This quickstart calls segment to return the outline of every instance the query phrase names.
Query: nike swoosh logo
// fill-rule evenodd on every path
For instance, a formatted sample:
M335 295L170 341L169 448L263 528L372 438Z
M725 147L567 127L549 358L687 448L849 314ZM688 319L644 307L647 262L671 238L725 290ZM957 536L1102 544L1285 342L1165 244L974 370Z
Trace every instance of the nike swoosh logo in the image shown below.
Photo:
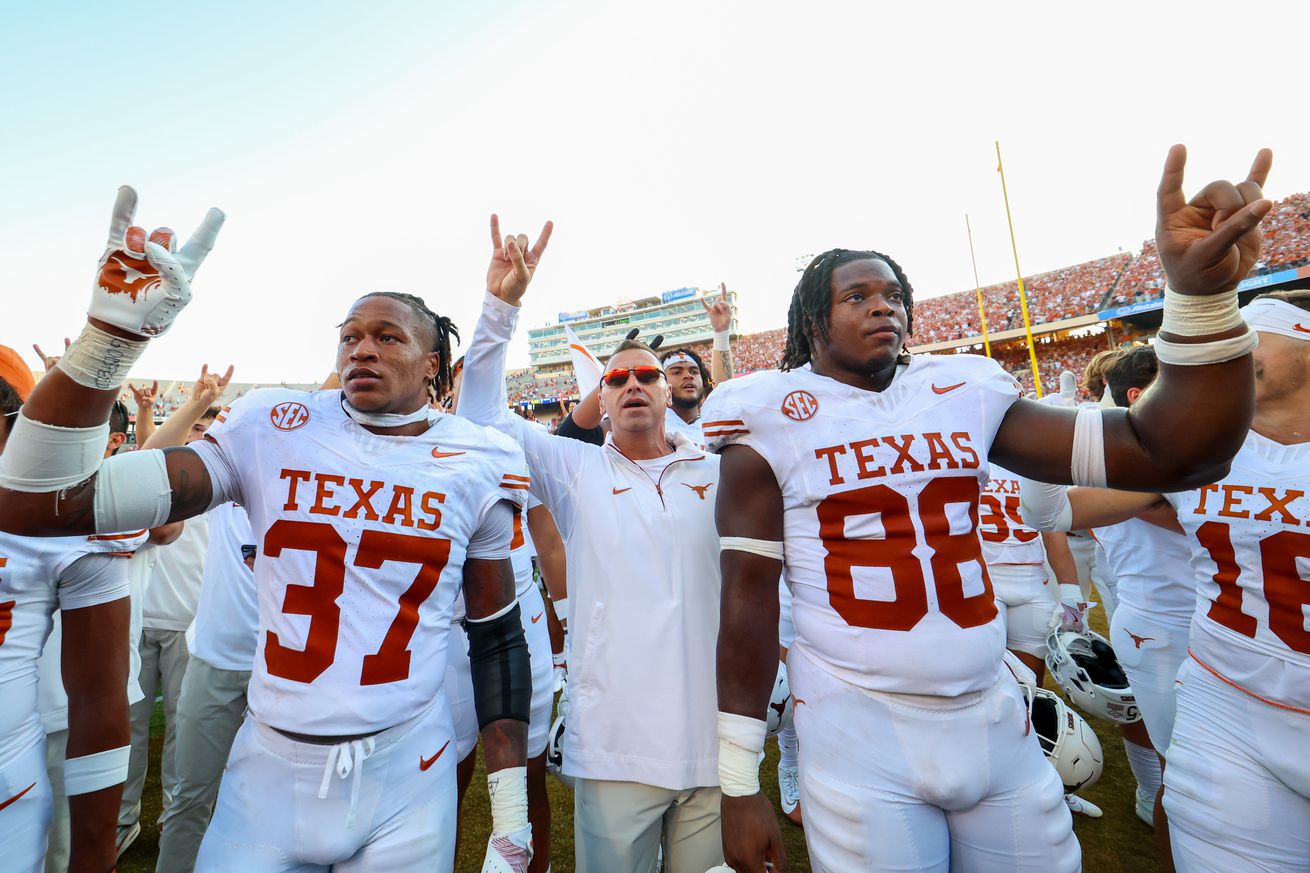
M959 388L966 384L966 382L961 382L950 386L940 387L935 384L931 386L934 393L940 395L944 394Z
M421 757L419 766L421 771L427 771L441 756L449 745L449 740L430 758L425 759Z
M531 618L531 623L537 623L544 613L544 612L539 613Z
M36 783L34 782L17 794L0 804L0 809L1 811L21 798L35 787Z
M1300 323L1294 324L1294 329L1300 332L1310 333L1310 328Z
M432 457L439 459L457 456L465 454L465 451L449 452L441 452L438 447L432 450Z
M631 490L631 487L630 487L619 489L613 487L612 491L614 495L618 495Z

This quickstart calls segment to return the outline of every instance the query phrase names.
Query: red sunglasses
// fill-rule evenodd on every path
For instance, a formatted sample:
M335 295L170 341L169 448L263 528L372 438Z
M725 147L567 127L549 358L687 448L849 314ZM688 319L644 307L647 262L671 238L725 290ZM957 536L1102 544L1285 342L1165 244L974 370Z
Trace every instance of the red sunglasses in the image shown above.
M665 375L662 368L648 365L630 367L628 368L616 368L605 372L602 376L602 382L609 387L618 388L627 384L630 375L635 376L638 382L642 384L649 384L654 382L659 378Z

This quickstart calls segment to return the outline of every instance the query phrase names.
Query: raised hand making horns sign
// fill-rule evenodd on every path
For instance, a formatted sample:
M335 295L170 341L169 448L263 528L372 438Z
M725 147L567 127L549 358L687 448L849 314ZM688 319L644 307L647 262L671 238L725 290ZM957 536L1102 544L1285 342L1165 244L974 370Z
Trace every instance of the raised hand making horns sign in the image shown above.
M528 237L524 234L501 236L498 215L492 214L490 223L493 251L487 274L487 290L510 305L518 306L546 248L553 230L553 222L546 222L535 244L530 247Z
M1272 165L1273 155L1268 148L1257 153L1246 180L1236 185L1226 180L1212 181L1187 201L1182 186L1187 154L1185 146L1175 145L1169 153L1159 187L1156 239L1160 257L1171 289L1185 295L1210 295L1232 290L1250 271L1259 256L1261 245L1260 222L1272 208L1272 203L1263 196L1262 188Z

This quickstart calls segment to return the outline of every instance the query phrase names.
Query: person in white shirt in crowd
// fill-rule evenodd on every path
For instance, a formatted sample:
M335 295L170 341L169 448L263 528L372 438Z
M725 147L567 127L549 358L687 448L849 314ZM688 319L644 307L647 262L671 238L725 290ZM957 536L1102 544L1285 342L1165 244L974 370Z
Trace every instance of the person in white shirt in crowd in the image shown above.
M164 813L168 811L175 782L176 709L189 659L186 632L193 619L203 578L204 559L208 548L208 517L203 514L187 520L180 536L159 553L143 598L139 680L144 697L132 706L132 753L119 816L118 839L120 856L140 834L141 800L148 764L150 722L157 694L162 694L164 706L165 738L160 764ZM215 404L222 395L234 371L230 366L222 378L210 373L206 364L192 390L190 398L156 430L142 448L159 449L185 445L203 438L209 427L223 413Z
M666 873L701 873L722 861L718 777L714 661L719 619L719 546L713 517L719 463L680 434L667 435L664 416L671 397L664 369L647 344L628 339L609 358L598 398L613 427L604 447L551 436L508 411L503 361L519 317L519 303L549 239L550 224L530 251L526 236L501 238L495 216L491 225L494 249L489 279L513 267L504 281L491 282L468 352L458 413L482 424L501 427L524 447L534 492L551 512L564 540L569 573L570 711L563 737L563 772L574 779L576 862L579 873L646 873L654 868L662 846Z
M715 384L725 382L733 377L730 335L732 312L726 300L726 284L720 284L720 297L711 304L703 297L700 301L709 317L714 334L711 364L708 369L697 352L687 346L659 351L659 359L667 380L670 398L665 414L665 433L683 433L696 447L703 448L705 443L700 420L702 405ZM589 392L565 418L560 434L600 445L605 441L601 427L602 412L599 401L600 388L596 387ZM659 349L662 336L651 341L651 349ZM628 335L629 340L635 338L635 330Z
M208 512L209 542L204 564L204 579L192 624L188 631L189 657L177 705L175 728L174 782L170 804L162 818L157 872L192 871L211 814L222 773L247 707L247 693L258 642L258 602L253 569L257 547L247 513L238 503L226 503Z

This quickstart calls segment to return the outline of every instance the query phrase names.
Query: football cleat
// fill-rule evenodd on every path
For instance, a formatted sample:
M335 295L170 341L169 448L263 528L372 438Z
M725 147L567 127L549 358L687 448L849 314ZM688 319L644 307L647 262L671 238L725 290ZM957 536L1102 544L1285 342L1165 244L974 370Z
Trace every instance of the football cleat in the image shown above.
M780 661L766 717L767 736L776 736L779 732L792 724L794 703L789 687L785 662Z
M1135 812L1138 818L1148 826L1154 828L1154 819L1155 797L1148 794L1144 794L1140 788L1136 792L1135 801Z
M780 763L778 767L778 779L781 809L785 817L795 825L802 826L798 772L797 767L785 767Z
M1072 794L1065 794L1065 801L1072 814L1082 815L1092 818L1099 818L1103 816L1103 812L1099 806L1087 800Z
M1096 783L1103 771L1104 758L1099 739L1086 721L1051 691L1023 685L1022 690L1028 703L1031 727L1037 735L1043 753L1061 778L1067 795Z
M1079 709L1089 714L1120 724L1130 724L1140 720L1140 715L1131 686L1110 644L1105 638L1090 630L1083 633L1062 630L1057 628L1048 633L1046 663L1055 682Z

